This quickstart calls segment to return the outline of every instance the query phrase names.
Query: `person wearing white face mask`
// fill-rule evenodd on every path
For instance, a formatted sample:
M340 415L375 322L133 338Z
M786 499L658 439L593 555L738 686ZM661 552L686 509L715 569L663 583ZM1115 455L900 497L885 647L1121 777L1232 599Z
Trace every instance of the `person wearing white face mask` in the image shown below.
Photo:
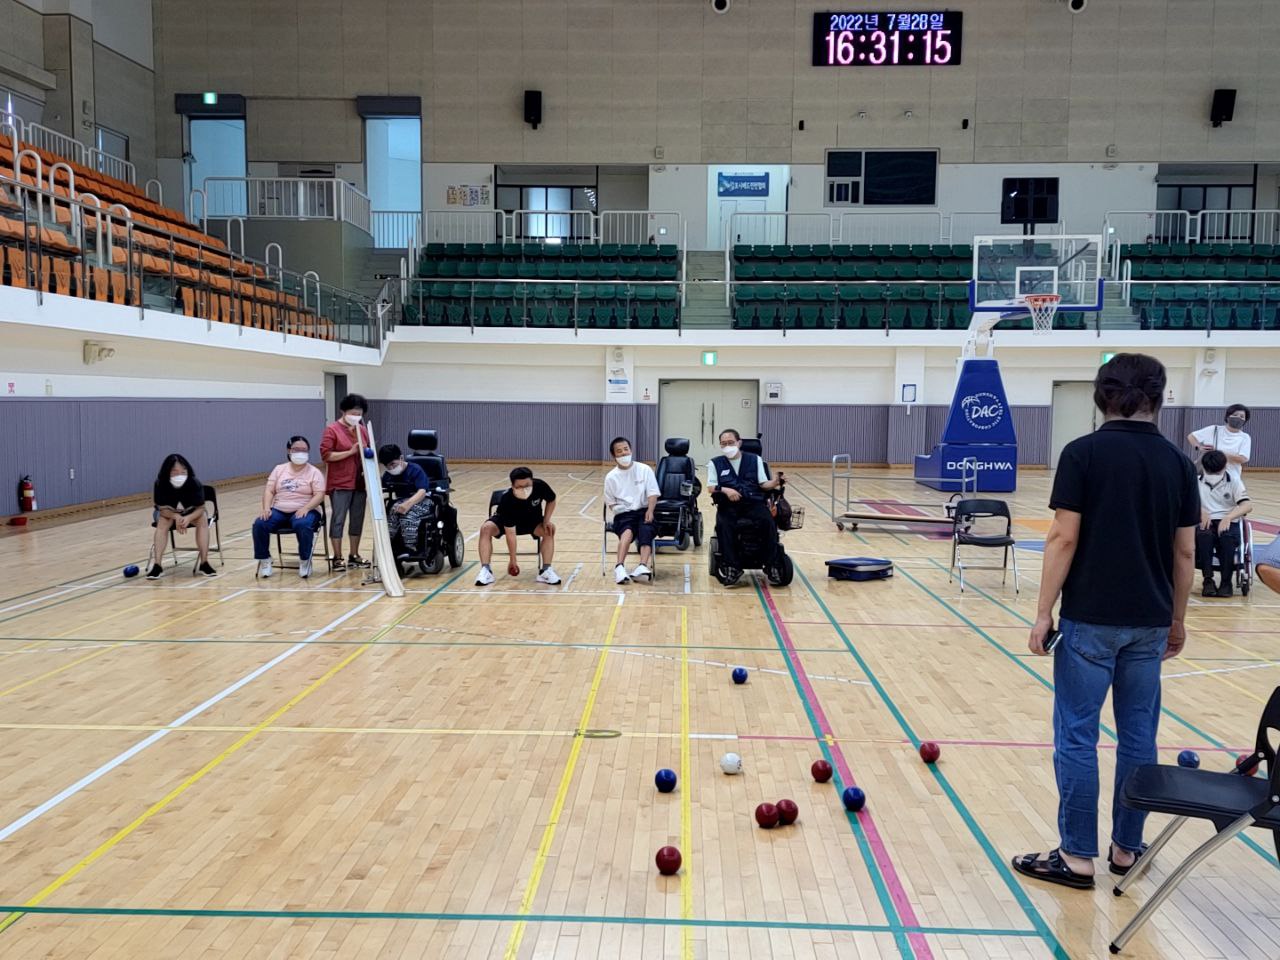
M1252 504L1240 475L1228 466L1226 454L1219 450L1208 450L1201 459L1201 466L1204 472L1199 481L1199 491L1201 503L1201 521L1196 531L1196 561L1203 578L1202 597L1232 597L1234 571L1241 535L1239 520L1252 511ZM1216 554L1221 584L1214 583L1214 564Z
M420 466L404 460L400 447L395 444L383 444L378 451L378 459L384 470L383 485L391 492L395 499L387 516L389 537L394 541L398 535L408 553L416 555L420 552L417 548L419 529L423 521L433 516L432 505L426 501L430 485L426 474Z
M360 458L364 447L368 445L368 435L360 424L369 406L364 397L353 393L343 397L339 404L340 418L325 427L320 446L321 459L327 466L327 491L330 501L329 533L334 570L368 567L369 563L360 556L359 550L366 507L367 494ZM342 549L342 537L349 517L350 553L344 563Z
M741 578L742 569L738 562L735 528L738 519L747 518L757 525L762 536L775 545L777 541L776 523L767 505L765 492L779 487L784 479L781 471L775 479L769 479L763 460L758 456L740 451L741 437L737 430L730 428L720 432L719 439L722 455L714 458L707 464L707 487L717 505L716 532L721 561L723 582L728 586L735 586Z
M205 506L204 489L189 462L179 454L175 453L165 457L154 485L154 528L153 563L146 574L149 581L159 579L163 572L161 563L167 544L170 529L180 534L194 528L198 552L198 560L194 573L209 577L217 576L217 571L208 563L209 533Z
M322 518L317 509L325 497L325 476L310 461L310 447L306 437L293 436L287 445L288 461L275 467L271 472L264 489L261 512L252 527L255 558L258 562L257 576L265 578L272 576L272 563L270 551L270 536L278 530L288 528L298 537L299 576L304 579L310 576L312 569L312 552L315 534Z
M536 577L537 583L558 584L562 581L552 566L556 527L551 520L556 504L556 494L546 482L535 478L530 468L522 466L513 469L509 475L511 488L503 493L492 516L483 523L479 531L478 550L481 565L476 582L476 586L488 586L494 582L491 564L493 541L499 537L505 537L509 556L508 575L519 576L520 570L516 557L516 536L531 535L540 539L540 558L544 565Z
M654 472L646 463L634 461L629 440L619 436L610 443L610 453L617 465L605 478L604 497L606 506L613 511L612 532L618 537L617 562L615 569L615 583L622 584L634 579L647 581L652 578L651 564L654 536L654 513L659 495L659 490ZM624 563L632 541L638 544L640 562L629 574Z

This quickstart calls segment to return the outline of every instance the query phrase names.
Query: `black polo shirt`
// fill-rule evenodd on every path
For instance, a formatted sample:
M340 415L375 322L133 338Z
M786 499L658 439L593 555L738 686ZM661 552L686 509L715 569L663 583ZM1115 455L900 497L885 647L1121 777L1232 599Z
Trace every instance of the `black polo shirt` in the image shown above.
M1049 507L1081 513L1079 541L1063 590L1060 616L1079 622L1113 626L1159 627L1171 624L1175 533L1178 528L1197 526L1201 514L1195 469L1186 455L1161 435L1153 422L1114 419L1105 423L1095 432L1072 441L1061 451Z

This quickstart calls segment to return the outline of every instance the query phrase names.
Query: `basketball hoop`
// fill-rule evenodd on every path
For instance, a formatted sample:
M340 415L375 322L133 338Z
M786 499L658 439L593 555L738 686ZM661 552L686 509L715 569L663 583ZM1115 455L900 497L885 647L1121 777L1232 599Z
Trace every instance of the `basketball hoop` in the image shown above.
M1037 335L1043 335L1052 332L1053 320L1062 297L1057 294L1027 294L1022 298L1033 320L1033 332Z

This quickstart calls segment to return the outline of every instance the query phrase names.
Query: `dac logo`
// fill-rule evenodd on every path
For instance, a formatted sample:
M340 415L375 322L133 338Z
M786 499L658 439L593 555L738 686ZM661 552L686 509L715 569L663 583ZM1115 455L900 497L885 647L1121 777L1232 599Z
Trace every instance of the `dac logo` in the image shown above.
M1004 410L999 398L989 392L979 392L962 398L960 404L966 420L971 427L978 430L989 430L1001 423L1004 415Z

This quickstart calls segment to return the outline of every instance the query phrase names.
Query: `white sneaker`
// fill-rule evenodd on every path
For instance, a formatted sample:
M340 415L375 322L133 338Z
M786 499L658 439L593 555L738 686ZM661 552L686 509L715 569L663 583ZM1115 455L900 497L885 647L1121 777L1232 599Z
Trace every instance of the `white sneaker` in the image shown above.
M561 579L555 571L552 566L548 565L540 572L536 578L536 582L553 585L561 584Z
M265 559L258 562L256 577L261 578L268 578L272 576L273 568L272 559Z
M615 566L615 583L620 585L630 581L630 576L622 563Z
M482 566L479 571L475 583L476 586L487 586L493 584L495 580L494 576L489 566Z
M652 577L652 572L647 566L642 563L636 566L631 572L631 577L638 580L642 579L648 582Z
M303 579L309 578L312 572L312 558L308 558L304 560L300 560L299 567L299 577Z

